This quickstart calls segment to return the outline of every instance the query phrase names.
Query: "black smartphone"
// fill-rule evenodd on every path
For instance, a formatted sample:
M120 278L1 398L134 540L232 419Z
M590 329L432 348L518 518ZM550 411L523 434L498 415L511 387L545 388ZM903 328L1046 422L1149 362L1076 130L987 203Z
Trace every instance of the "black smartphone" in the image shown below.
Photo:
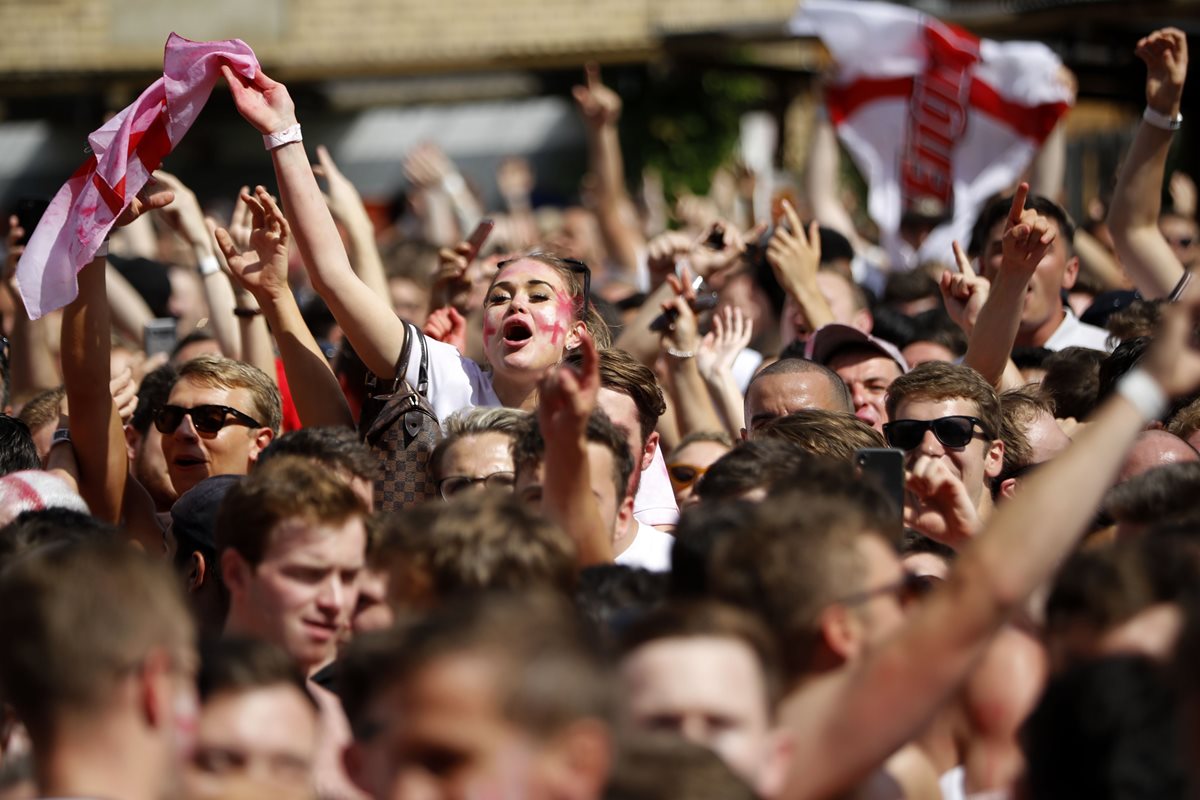
M893 502L898 516L902 518L903 514L905 488L904 451L896 448L863 448L855 451L855 463L863 476L867 476L869 480L874 480Z
M18 223L24 232L17 242L18 245L25 245L36 228L49 205L49 201L41 198L23 197L17 200L14 214L18 217Z
M649 329L654 332L661 332L667 330L675 321L679 313L673 308L669 308L661 313L650 322ZM696 314L715 308L719 301L718 295L714 293L704 293L696 296L689 305Z

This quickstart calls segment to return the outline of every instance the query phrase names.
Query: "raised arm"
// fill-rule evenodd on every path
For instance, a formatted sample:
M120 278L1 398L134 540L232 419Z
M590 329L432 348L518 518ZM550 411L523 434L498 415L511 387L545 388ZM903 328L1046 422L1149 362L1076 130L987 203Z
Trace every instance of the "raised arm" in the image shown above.
M1022 183L1015 194L1005 225L1002 242L1003 250L1002 261L970 336L964 364L977 370L991 384L999 389L1005 388L1005 372L1009 365L1012 348L1018 332L1029 281L1055 238L1054 229L1032 209L1023 209L1029 190L1028 184ZM953 249L964 276L972 267L956 241Z
M287 280L288 249L291 235L288 221L264 187L258 186L253 196L246 194L242 198L252 213L253 225L249 249L243 252L237 250L228 231L221 228L215 229L215 238L235 277L257 301L277 340L289 386L303 389L292 393L302 423L306 426L355 426L344 396L327 360L304 322Z
M806 161L806 180L805 187L817 221L847 237L853 245L856 252L862 252L869 246L858 234L853 221L839 197L838 175L841 156L836 134L827 114L822 106L814 123Z
M79 490L94 516L114 523L119 521L128 470L125 436L118 408L110 390L111 320L105 289L105 257L94 258L78 275L79 295L64 309L62 319L61 357L69 414L69 430L78 465ZM173 195L168 190L137 201L123 214L118 224L130 221L148 209L162 207L171 201Z
M302 142L295 140L273 148L271 153L283 206L287 209L300 250L313 286L326 302L343 331L366 366L377 375L391 377L404 344L405 326L395 315L386 298L380 296L355 274L314 175ZM285 86L259 72L252 82L244 80L227 67L222 67L239 112L263 135L280 133L297 125L294 106Z
M8 295L13 319L11 331L9 376L11 398L24 400L43 390L53 388L61 384L61 377L56 369L48 337L49 319L30 320L13 281L16 266L24 250L24 246L18 243L26 232L20 225L17 215L9 217L9 225L6 237L6 253L1 290Z
M317 147L318 166L313 168L314 174L325 179L328 191L325 195L325 201L335 221L343 226L347 234L350 264L360 279L380 296L385 298L389 296L384 266L376 243L374 225L358 191L351 181L342 174L323 144Z
M668 384L681 437L694 432L719 430L723 425L713 405L697 363L697 358L700 342L696 316L688 303L694 293L677 277L673 275L668 278L676 295L661 307L665 310L674 310L675 322L661 334L661 351L666 361L669 378Z
M811 329L815 331L825 325L836 322L828 301L821 292L816 279L821 253L818 222L812 221L807 234L790 202L784 201L783 206L788 226L781 225L776 228L767 248L767 259L780 285L803 311Z
M697 351L697 366L702 376L711 399L728 432L736 439L742 429L746 428L744 416L744 397L732 371L736 358L750 343L753 332L753 323L743 312L740 307L726 306L721 312L713 314L713 328L701 341Z
M612 532L605 527L596 496L591 487L587 434L587 422L597 406L597 396L600 385L598 352L589 333L581 336L582 362L579 371L565 365L553 370L543 379L539 391L538 419L545 445L543 491L543 508L568 534L576 544L578 561L581 567L609 563L613 560Z
M1200 386L1200 349L1191 336L1200 316L1200 301L1192 299L1166 308L1160 333L1138 368L1123 379L1115 395L1103 404L1073 445L1032 474L1019 495L1001 507L979 536L964 548L947 580L916 608L896 635L852 668L836 675L784 712L790 724L802 731L793 765L793 797L825 797L845 789L918 733L963 681L996 631L1015 614L1033 591L1048 581L1076 546L1139 432L1165 409L1169 397L1183 396Z
M1166 298L1183 275L1183 268L1158 228L1165 167L1173 135L1170 120L1178 119L1188 61L1186 36L1174 27L1156 31L1139 41L1135 52L1147 65L1146 93L1147 109L1120 172L1108 217L1108 223L1119 258L1138 289L1146 299Z
M624 163L617 123L622 109L620 96L602 82L598 65L590 63L585 67L586 83L574 87L573 94L586 125L589 148L589 168L596 181L598 203L596 210L607 248L613 262L629 277L635 278L639 261L643 256L646 243L641 231L638 215L625 184Z
M202 210L195 194L174 175L160 170L155 173L155 179L175 195L175 201L160 214L186 243L194 259L194 266L198 271L209 312L210 325L223 355L234 360L244 360L239 327L234 313L235 303L234 291L228 276L221 270Z

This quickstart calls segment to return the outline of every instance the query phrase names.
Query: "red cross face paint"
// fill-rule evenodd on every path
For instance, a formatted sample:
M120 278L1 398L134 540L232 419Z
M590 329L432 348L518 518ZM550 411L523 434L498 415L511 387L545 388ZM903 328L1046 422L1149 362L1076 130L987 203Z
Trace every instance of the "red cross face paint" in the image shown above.
M533 372L539 374L560 361L566 348L574 318L575 302L568 293L562 277L554 268L541 262L525 259L509 265L502 270L489 290L484 306L484 343L488 360L497 376Z

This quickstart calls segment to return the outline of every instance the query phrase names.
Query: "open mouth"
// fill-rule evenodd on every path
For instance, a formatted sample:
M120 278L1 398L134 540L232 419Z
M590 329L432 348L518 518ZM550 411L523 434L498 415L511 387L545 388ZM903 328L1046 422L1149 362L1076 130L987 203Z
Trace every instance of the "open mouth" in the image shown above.
M206 463L204 459L190 456L181 456L174 459L174 464L179 467L184 468L190 468L202 465Z
M522 320L514 319L505 324L504 331L504 337L506 342L524 342L528 340L532 337L532 331L528 325Z

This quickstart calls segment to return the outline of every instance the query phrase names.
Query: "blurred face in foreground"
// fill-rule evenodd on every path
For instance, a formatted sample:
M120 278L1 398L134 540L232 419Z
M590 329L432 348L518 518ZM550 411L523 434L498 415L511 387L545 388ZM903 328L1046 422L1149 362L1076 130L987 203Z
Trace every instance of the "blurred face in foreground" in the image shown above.
M311 792L313 763L317 741L317 714L312 704L294 685L282 684L220 692L208 699L200 714L195 750L185 772L186 793L189 800L225 798L240 785L250 783L269 796L302 797Z

